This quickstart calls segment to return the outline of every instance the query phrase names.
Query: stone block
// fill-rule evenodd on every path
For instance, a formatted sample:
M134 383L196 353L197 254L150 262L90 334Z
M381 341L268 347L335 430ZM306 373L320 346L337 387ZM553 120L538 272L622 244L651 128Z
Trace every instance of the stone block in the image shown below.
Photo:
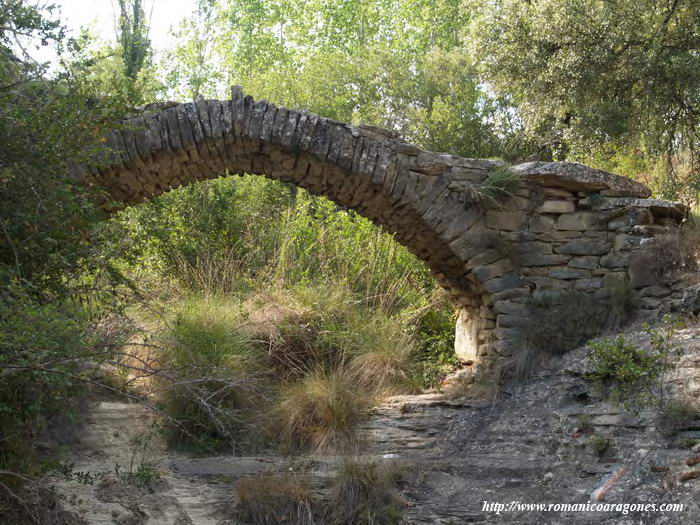
M485 222L487 227L498 230L515 231L522 230L526 224L526 218L524 214L517 212L490 211L486 213Z
M555 219L551 217L539 215L536 215L530 218L528 227L529 231L538 233L545 232L549 232L553 230L555 225Z
M493 309L498 314L503 314L516 315L521 316L526 314L527 310L525 303L511 300L502 300L495 303Z
M560 200L546 200L537 210L538 213L547 213L556 214L573 213L576 207L574 201Z
M489 296L489 298L494 304L500 301L504 301L509 300L528 297L530 294L530 288L525 286L520 288L506 289L495 293Z
M565 214L560 216L557 221L557 230L573 230L584 231L602 229L598 214L589 212L578 212L580 213Z
M479 310L479 314L482 319L489 319L494 320L496 319L496 315L492 308L484 305L485 306L481 306Z
M512 288L517 288L526 285L526 281L518 274L513 273L511 274L489 280L484 283L484 288L489 292L493 293Z
M544 242L567 242L571 240L577 239L581 237L582 233L578 231L556 230L555 231L539 233L538 239Z
M567 266L563 266L549 269L549 276L556 279L570 280L571 279L583 279L591 277L591 272L588 270L572 268Z
M512 248L516 253L521 254L551 254L553 250L551 243L544 242L540 241L528 241L526 242L521 242L513 245Z
M625 253L612 252L612 253L605 255L601 257L600 262L601 266L607 268L626 267L629 263L629 254Z
M611 247L611 243L609 242L583 239L576 239L561 245L555 249L555 253L575 255L602 255L608 253Z
M640 297L656 297L661 298L666 297L671 294L671 290L665 286L654 285L644 288L640 292Z
M603 285L603 278L590 278L588 279L579 279L574 282L574 288L578 290L592 290L601 288Z
M543 194L547 197L559 199L570 199L574 198L574 194L567 190L556 188L551 188L547 187L543 189Z
M568 264L569 267L576 268L593 270L598 267L600 260L600 256L579 256L577 257L573 257Z
M522 266L529 267L560 265L566 264L570 260L570 256L563 254L544 254L533 253L529 254L523 254L518 257L518 263Z
M526 319L520 316L505 314L500 314L497 318L497 328L511 328L524 326L523 325Z
M571 287L571 282L564 280L547 277L528 277L528 280L534 284L537 289L542 289L557 290L566 289Z
M516 269L512 261L508 258L503 258L488 265L474 267L472 270L472 274L474 274L479 281L485 281L502 275L509 272L515 271Z
M480 253L468 260L467 265L468 268L471 268L479 266L484 266L495 262L504 257L504 252L500 249L485 249Z

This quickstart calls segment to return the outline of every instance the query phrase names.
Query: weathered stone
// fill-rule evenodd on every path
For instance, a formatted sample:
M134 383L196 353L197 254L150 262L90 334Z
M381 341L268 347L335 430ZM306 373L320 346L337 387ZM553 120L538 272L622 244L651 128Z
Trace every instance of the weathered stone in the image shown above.
M574 199L574 194L567 190L545 187L543 190L543 196L547 197L559 199Z
M527 310L526 306L521 302L510 300L503 300L495 303L493 307L494 311L498 314L507 314L521 316L525 315Z
M523 229L526 223L526 218L522 213L514 212L503 212L491 211L486 213L485 219L487 227L499 230L517 231Z
M601 225L599 222L599 218L596 213L586 212L581 212L577 213L567 214L559 216L557 223L557 229L562 230L580 230L578 231L600 229Z
M614 247L612 248L616 251L630 251L638 249L650 241L650 239L642 237L628 235L623 233L615 235Z
M525 320L523 317L516 315L503 314L499 314L497 318L497 324L496 322L498 328L510 328L519 327L523 326Z
M559 200L546 200L537 210L538 213L543 213L560 214L571 213L575 211L575 204L573 201Z
M639 225L645 225L652 224L654 219L652 213L647 209L633 209L617 218L609 221L607 225L609 229L614 230L630 226Z
M529 219L529 230L533 232L549 232L553 230L555 223L555 219L551 217L539 215L535 215Z
M631 179L588 167L579 163L530 162L512 168L513 171L521 175L524 179L534 181L544 186L563 188L568 190L575 191L595 192L603 190L607 190L614 195L645 198L651 195L651 191L645 186Z
M555 253L577 255L602 255L607 253L611 247L611 243L598 241L593 241L578 239L563 244L555 249Z
M472 273L481 281L485 281L512 271L516 270L515 266L511 260L507 258L503 258L495 262L485 266L479 266L472 269Z
M547 277L528 277L528 280L534 284L539 289L565 289L571 287L571 282L564 280Z
M478 350L479 316L473 311L469 309L462 309L456 323L455 334L455 353L458 358L464 362L474 362L478 360Z
M601 258L597 256L579 256L577 257L573 257L568 264L569 267L576 268L593 270L598 267Z
M556 267L549 270L549 276L556 279L565 279L563 280L575 279L590 278L591 276L590 271L586 270L572 268L567 266L561 267Z
M521 242L513 244L512 248L515 253L522 254L551 254L553 250L551 243L544 242L538 241L532 241L530 242Z
M601 257L600 262L601 266L608 268L623 267L629 265L629 254L623 253L615 252L608 254Z
M484 288L489 292L493 293L512 288L517 288L522 286L527 283L522 277L514 273L505 276L489 280L484 283Z
M481 306L480 311L479 309L479 314L482 319L488 319L495 320L497 317L495 313L492 308L485 306Z
M570 256L562 254L545 254L531 253L518 256L517 260L520 265L526 267L532 267L556 265L561 265L565 264L570 260Z
M671 290L665 286L654 285L644 288L640 292L640 297L657 297L659 298L666 297L671 294Z
M601 288L603 285L603 278L591 278L589 279L579 279L574 282L574 288L578 290L588 290Z
M646 209L652 213L654 217L667 217L677 221L683 220L687 214L688 208L683 204L655 199L608 197L601 199L592 199L589 197L579 201L579 205L586 207L592 207L598 210L611 210L625 207Z

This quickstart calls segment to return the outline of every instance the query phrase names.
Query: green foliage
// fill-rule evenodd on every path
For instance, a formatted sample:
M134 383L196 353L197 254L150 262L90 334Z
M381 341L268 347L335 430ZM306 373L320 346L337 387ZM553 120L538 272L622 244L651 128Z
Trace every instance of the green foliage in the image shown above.
M698 190L697 167L698 114L694 111L700 92L699 58L696 52L700 19L695 0L657 2L653 0L602 2L595 0L541 0L530 2L499 0L492 2L471 1L467 5L474 15L468 35L468 50L479 59L481 75L502 95L512 97L529 132L538 136L540 142L548 146L559 160L567 158L603 162L602 167L618 169L626 175L647 174L660 163L666 181L657 187L663 195L693 197ZM678 164L686 164L688 177L684 178Z
M33 442L52 418L64 416L74 405L74 397L85 390L84 380L89 378L91 371L81 363L82 359L98 359L105 356L95 351L94 346L97 342L91 330L87 317L80 308L66 303L44 304L28 296L16 295L0 299L0 426L0 469L21 473L37 473L38 464ZM9 478L13 485L16 479Z
M272 424L271 432L288 451L317 450L323 452L348 450L354 443L357 424L365 418L371 398L353 380L353 375L346 370L340 368L329 371L320 369L311 371L297 381L282 389L278 405L271 410L270 417Z
M237 437L245 430L245 418L256 375L255 347L249 336L239 330L237 305L221 300L189 300L177 311L171 325L162 338L163 352L162 365L173 372L159 380L160 401L165 412L172 418L166 428L166 438L171 446L201 452L214 452L219 450L240 447Z
M459 0L421 1L327 1L218 0L211 2L201 2L195 16L181 27L180 42L165 61L166 79L176 96L224 95L206 84L209 78L223 80L219 85L241 84L249 93L290 107L305 108L337 120L378 125L398 131L408 139L426 148L474 157L513 155L522 151L519 125L505 99L494 99L484 87L460 46L459 34L470 18Z
M478 190L478 195L482 198L495 203L507 199L512 196L520 181L520 177L506 166L495 168L481 184Z
M586 433L592 433L595 429L595 425L593 424L593 420L591 416L586 414L582 414L577 417L577 427L578 431Z
M591 351L591 364L595 370L586 376L603 386L612 388L613 395L619 401L628 406L659 405L662 409L666 406L665 395L666 373L670 367L670 359L676 350L673 345L673 339L677 330L682 326L680 321L666 315L657 326L645 325L645 330L649 338L649 350L644 349L634 344L626 342L624 336L590 343Z
M172 446L203 452L232 448L250 450L270 442L290 450L334 450L346 448L353 443L355 426L362 419L376 395L413 389L417 365L414 340L404 318L387 316L385 312L356 303L347 287L302 287L289 290L271 288L252 296L191 299L180 309L159 340L162 347L161 365L169 372L157 380L162 406L172 419L166 426L166 436Z
M136 80L148 57L150 50L150 42L148 38L148 28L142 0L119 0L120 15L118 26L120 45L126 76L133 81Z

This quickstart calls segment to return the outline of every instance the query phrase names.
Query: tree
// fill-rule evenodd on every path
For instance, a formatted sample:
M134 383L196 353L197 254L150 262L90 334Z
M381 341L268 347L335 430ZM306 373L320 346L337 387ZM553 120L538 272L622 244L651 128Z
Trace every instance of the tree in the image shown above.
M185 77L194 85L208 75L225 86L241 84L249 94L289 106L304 108L341 121L374 124L392 129L422 146L472 157L521 156L525 150L509 139L521 133L508 116L507 106L484 90L474 68L464 55L459 36L471 15L461 7L461 0L314 0L310 1L290 0L214 0L198 11L208 30L189 35L173 53L179 61L170 61L168 77L173 88Z
M117 30L119 43L127 77L135 81L139 73L142 69L150 53L151 45L148 35L149 29L144 10L142 0L119 0L120 13Z
M480 2L471 0L468 4L475 13L467 38L467 50L479 59L480 72L498 93L512 97L528 130L553 151L557 159L581 159L630 171L648 171L661 162L665 177L657 189L661 195L691 199L700 188L697 154L700 117L700 0L499 0ZM681 164L690 177L680 180Z

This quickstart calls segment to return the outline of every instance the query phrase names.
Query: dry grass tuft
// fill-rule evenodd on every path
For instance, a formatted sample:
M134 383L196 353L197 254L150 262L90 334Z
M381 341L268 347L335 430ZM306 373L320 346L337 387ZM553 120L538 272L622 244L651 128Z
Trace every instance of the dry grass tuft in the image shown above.
M390 525L400 523L405 502L398 489L406 474L406 469L394 462L380 464L373 462L346 458L339 467L328 508L328 523L342 525L358 524L369 525Z
M236 488L239 500L234 512L237 519L245 523L256 525L275 525L281 523L288 523L298 525L315 524L314 515L315 500L312 491L307 482L295 475L266 473L238 481Z
M320 369L313 371L298 381L283 387L279 402L270 412L270 429L290 451L313 449L324 452L350 450L356 443L355 430L358 422L364 418L372 400L358 388L351 375L346 369L340 368L330 372Z

